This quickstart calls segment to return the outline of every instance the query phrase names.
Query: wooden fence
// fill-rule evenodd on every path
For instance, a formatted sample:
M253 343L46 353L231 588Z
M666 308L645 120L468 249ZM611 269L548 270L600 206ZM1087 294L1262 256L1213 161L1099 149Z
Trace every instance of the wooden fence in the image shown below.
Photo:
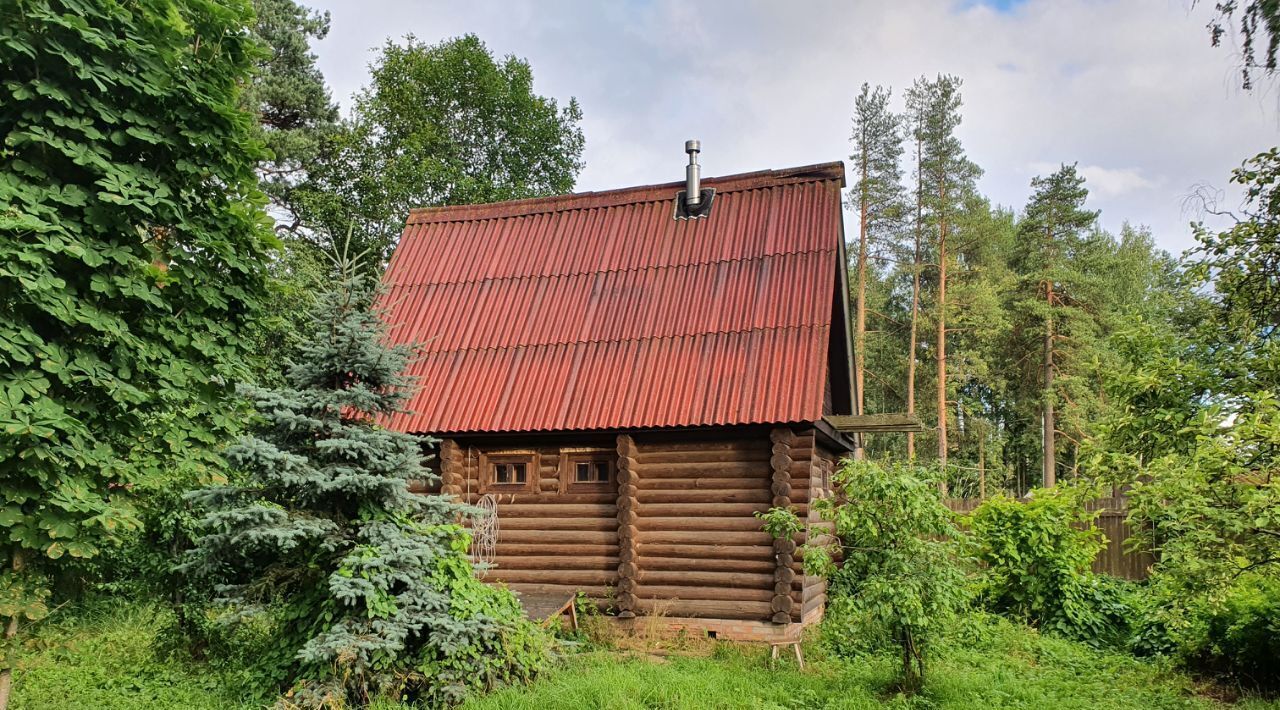
M1102 531L1108 543L1093 561L1093 571L1131 580L1145 580L1154 561L1154 555L1144 551L1128 552L1125 545L1132 532L1127 520L1127 502L1124 496L1102 498L1087 502L1086 509L1091 512L1098 512L1094 525ZM982 501L974 498L948 499L944 502L954 511L961 513L969 513L980 505Z

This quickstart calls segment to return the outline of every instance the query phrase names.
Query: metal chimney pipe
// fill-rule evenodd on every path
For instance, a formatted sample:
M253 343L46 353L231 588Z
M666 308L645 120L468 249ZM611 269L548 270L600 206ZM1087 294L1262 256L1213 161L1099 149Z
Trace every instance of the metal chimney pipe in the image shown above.
M700 174L700 167L697 161L697 157L700 150L700 141L695 139L685 141L685 151L689 156L689 163L686 168L686 192L685 203L688 208L695 208L701 203Z

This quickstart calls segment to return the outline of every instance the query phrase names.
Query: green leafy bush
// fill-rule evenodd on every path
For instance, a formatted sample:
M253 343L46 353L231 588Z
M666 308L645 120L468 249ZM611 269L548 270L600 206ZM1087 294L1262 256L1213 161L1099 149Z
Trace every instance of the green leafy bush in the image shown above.
M1131 610L1123 583L1091 572L1092 561L1106 543L1100 532L1089 526L1092 516L1085 512L1082 492L1061 488L1037 490L1035 496L1023 503L1005 496L990 499L974 510L969 519L971 550L984 568L978 583L978 599L989 609L1048 631L1100 646L1116 644L1123 640Z
M757 511L754 516L762 521L761 529L775 539L781 539L790 540L803 529L803 525L794 511L789 508L774 507L762 512Z
M226 402L233 394L231 383L245 375L252 345L243 335L261 311L267 294L265 265L273 243L253 169L264 151L252 132L252 116L237 105L241 89L251 74L255 48L245 29L253 14L248 0L219 2L42 0L0 2L0 63L4 76L0 110L0 447L0 618L33 622L47 613L52 583L77 560L92 559L142 522L133 496L137 489L216 460L215 445L238 424ZM0 680L5 679L17 645L6 641L0 651Z
M1236 685L1273 692L1280 689L1280 581L1258 574L1244 574L1213 598L1202 596L1177 601L1166 598L1170 591L1157 581L1140 610L1130 642L1130 650L1137 655L1168 655L1176 658L1188 668L1197 672L1229 679Z
M1248 575L1241 578L1231 589L1221 604L1212 606L1203 611L1199 628L1203 630L1180 650L1190 666L1199 670L1233 678L1243 685L1274 690L1280 689L1280 581L1255 575Z
M895 463L881 464L868 461L846 461L832 478L836 495L813 502L824 518L833 522L838 541L834 547L807 547L804 561L809 572L826 575L830 580L827 634L838 650L856 650L861 644L852 639L867 639L871 647L890 644L900 652L902 689L907 692L917 691L924 681L926 660L934 639L965 601L965 588L952 513L942 504L937 487L917 468Z

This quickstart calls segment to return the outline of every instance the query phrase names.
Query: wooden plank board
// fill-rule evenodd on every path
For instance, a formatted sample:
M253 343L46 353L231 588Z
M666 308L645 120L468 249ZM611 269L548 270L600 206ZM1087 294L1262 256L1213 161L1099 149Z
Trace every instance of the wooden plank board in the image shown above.
M834 428L845 433L909 432L924 432L923 422L917 416L902 414L871 414L869 415L827 415L823 419Z

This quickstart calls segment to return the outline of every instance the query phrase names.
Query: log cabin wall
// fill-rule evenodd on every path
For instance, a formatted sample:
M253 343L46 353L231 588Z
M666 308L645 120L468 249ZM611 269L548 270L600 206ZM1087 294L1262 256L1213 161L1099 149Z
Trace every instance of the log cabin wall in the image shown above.
M712 432L638 432L613 436L593 435L584 443L570 434L548 439L443 440L439 461L443 491L473 503L486 492L496 495L499 530L494 568L486 573L486 581L502 581L518 592L571 594L578 591L610 601L623 619L630 615L659 615L679 622L706 621L705 629L716 630L715 621L734 622L720 632L721 637L767 638L772 630L789 633L817 619L826 589L820 578L806 577L796 547L805 541L805 532L792 541L773 541L754 514L776 505L790 505L807 525L825 526L810 509L810 492L820 488L836 457L819 446L812 429L797 431L787 427L751 427ZM564 451L608 451L616 463L608 490L577 490L565 484L573 471L564 470ZM482 466L507 456L534 456L536 474L518 490L493 486Z
M769 430L755 429L735 435L714 435L677 441L657 434L636 434L639 522L637 611L665 616L768 621L772 613L775 564L771 539L753 513L766 510L772 505Z
M515 590L530 593L583 593L602 599L613 594L619 565L616 482L605 486L603 490L571 490L562 486L561 466L563 450L606 449L602 446L530 446L495 444L471 445L461 441L457 446L461 464L460 499L474 504L485 492L495 494L499 527L494 568L485 573L485 581L502 581ZM536 456L535 476L531 475L527 490L511 491L489 485L481 468L482 458L527 453ZM444 441L441 459L443 467L450 440Z
M813 499L832 495L831 481L842 455L819 443L814 450L813 464L809 473L810 503ZM807 626L820 620L825 608L827 585L826 579L820 576L804 576L802 580L802 599L799 621ZM815 545L823 545L834 541L834 523L822 519L818 512L810 506L806 506L805 511L801 516L807 526L806 537L812 537Z

